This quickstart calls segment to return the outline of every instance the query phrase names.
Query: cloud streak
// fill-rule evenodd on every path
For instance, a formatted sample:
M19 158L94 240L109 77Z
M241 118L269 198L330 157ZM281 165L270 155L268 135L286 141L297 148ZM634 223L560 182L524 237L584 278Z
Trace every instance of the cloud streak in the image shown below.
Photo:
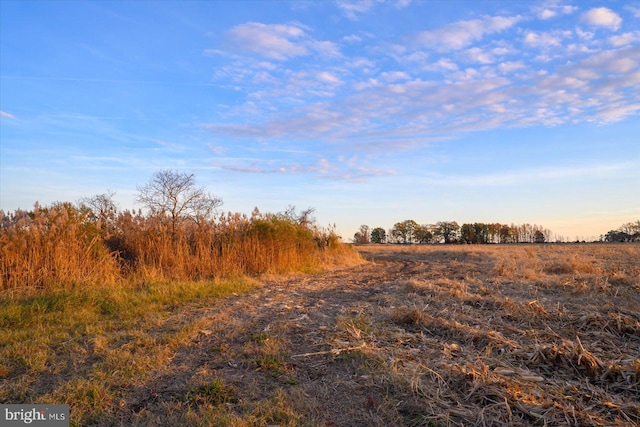
M270 160L262 161L254 160L251 164L247 165L237 163L234 159L230 159L226 162L214 162L213 166L222 170L240 173L260 174L271 175L290 175L311 174L318 178L330 180L343 181L361 181L368 178L392 175L397 175L396 171L392 169L385 169L373 168L368 166L355 157L348 159L341 157L336 161L332 162L325 158L320 159L314 163L298 163L284 162L280 160Z
M378 4L385 3L385 0L335 0L336 5L344 14L349 19L354 20L358 20L359 16L360 15L370 11ZM409 6L412 0L389 0L386 2L393 4L396 8L401 9Z
M481 40L484 36L505 31L513 26L522 19L520 16L507 17L499 16L494 16L448 24L441 28L422 32L417 35L415 40L418 44L434 50L443 52L463 49L475 42Z
M271 60L284 61L297 57L318 54L325 56L340 56L340 51L334 42L316 40L310 37L306 32L308 28L299 23L287 24L267 24L256 22L250 22L232 27L227 33L226 43L229 52L241 53L261 56ZM212 49L207 52L218 52Z

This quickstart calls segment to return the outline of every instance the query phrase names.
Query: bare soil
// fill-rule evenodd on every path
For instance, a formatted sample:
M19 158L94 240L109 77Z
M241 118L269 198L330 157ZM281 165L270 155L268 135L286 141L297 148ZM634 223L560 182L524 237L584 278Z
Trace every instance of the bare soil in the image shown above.
M98 422L105 425L285 425L340 426L505 425L640 426L640 245L567 245L560 249L543 245L522 247L438 246L432 247L368 246L359 248L367 263L314 275L295 275L263 278L264 286L251 294L232 297L210 307L189 307L179 310L161 326L168 329L197 320L203 326L194 340L176 351L169 365L158 367L150 381L123 391L124 399L114 403L113 416Z

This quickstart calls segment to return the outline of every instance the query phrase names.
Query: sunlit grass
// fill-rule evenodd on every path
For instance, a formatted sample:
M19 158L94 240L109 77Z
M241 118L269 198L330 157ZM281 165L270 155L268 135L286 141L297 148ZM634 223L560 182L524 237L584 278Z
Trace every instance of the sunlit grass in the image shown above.
M176 230L170 229L163 217L125 211L115 214L106 222L99 221L84 208L67 203L57 203L50 207L35 205L33 211L4 215L0 235L0 403L66 403L71 405L71 425L111 422L118 411L127 410L133 396L146 386L155 374L169 369L176 353L192 344L201 333L208 334L226 327L200 314L210 308L216 300L247 292L259 286L258 276L287 273L318 273L336 266L355 265L364 261L352 247L341 243L332 230L325 230L291 211L283 214L261 214L256 211L250 216L228 213L203 222L182 221ZM244 362L283 384L292 383L281 342L275 336L251 342L245 350ZM210 415L202 408L188 407L188 416L176 418L176 424L209 425ZM192 401L200 393L215 395L216 382L195 387ZM220 406L214 398L202 400L204 406ZM203 417L194 424L191 415L201 412ZM248 407L244 410L248 416L258 407ZM142 423L147 423L142 413L137 415ZM221 342L218 347L221 352L227 343ZM238 422L230 415L229 422L234 425Z
M250 292L261 284L248 278L205 281L143 281L97 286L74 286L7 297L0 301L0 403L71 403L72 425L164 425L205 426L312 425L349 420L360 425L466 425L487 407L485 396L500 396L500 405L490 406L492 419L517 421L534 417L542 407L554 421L590 386L609 392L623 415L609 425L619 425L624 414L638 420L637 406L627 405L640 371L634 348L638 338L637 295L640 285L638 245L386 246L363 248L366 256L374 255L370 264L317 277L320 282L299 273L278 280L276 275L259 276L266 283L277 283L256 294L224 301L229 296ZM606 420L584 405L575 407L579 422L593 415ZM575 381L577 390L563 390L565 380ZM577 382L586 375L593 383ZM331 418L338 411L344 418ZM343 293L333 301L333 292Z
M200 320L179 317L180 312L188 307L204 307L221 298L250 291L260 285L256 280L245 278L225 280L169 283L153 283L143 286L131 286L75 289L26 297L5 298L0 303L0 373L3 380L0 390L0 403L30 402L63 403L71 404L71 425L84 425L97 419L120 401L128 388L143 383L156 369L169 363L175 349L188 343L201 330Z

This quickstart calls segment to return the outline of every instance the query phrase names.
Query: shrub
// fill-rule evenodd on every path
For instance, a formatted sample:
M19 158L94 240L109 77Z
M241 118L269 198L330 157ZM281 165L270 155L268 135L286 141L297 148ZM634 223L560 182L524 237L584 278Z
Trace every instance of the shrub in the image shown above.
M69 203L57 203L50 207L43 208L36 204L32 212L19 211L8 215L0 212L0 290L51 289L74 285L109 284L124 280L143 282L163 280L192 280L293 271L308 271L316 269L333 256L358 258L357 253L341 243L333 231L321 229L309 220L309 210L298 216L291 209L283 214L261 214L256 210L251 216L235 213L222 214L217 220L185 221L169 226L160 216L125 211L113 216L108 229L102 226L100 217L83 207L75 207Z

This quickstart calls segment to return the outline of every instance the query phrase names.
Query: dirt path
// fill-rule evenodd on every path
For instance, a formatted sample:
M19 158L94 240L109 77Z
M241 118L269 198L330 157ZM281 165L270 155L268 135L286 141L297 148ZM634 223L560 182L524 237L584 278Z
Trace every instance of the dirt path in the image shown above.
M496 277L497 254L456 251L369 253L370 263L316 275L267 278L259 291L225 300L213 307L192 308L176 314L166 326L198 322L199 332L190 345L177 349L171 363L156 370L151 381L130 392L131 399L123 403L108 425L188 425L195 419L199 425L276 425L351 426L374 425L559 425L636 425L640 419L640 358L640 318L638 314L638 290L621 281L614 298L604 299L598 290L579 293L563 284L564 276L541 287L541 280L516 283L511 276ZM601 313L584 314L584 307L600 307Z
M125 425L133 422L148 423L165 418L168 408L184 400L194 388L186 389L186 385L203 384L212 378L221 379L234 389L234 403L239 404L266 399L281 387L293 388L303 385L300 396L308 400L313 419L311 424L342 425L362 425L363 421L370 421L367 407L373 405L367 381L359 388L357 380L357 363L334 363L336 358L353 351L366 344L363 336L358 339L345 330L349 319L369 312L384 302L387 280L410 275L414 262L381 261L312 276L299 275L267 279L261 289L249 295L237 296L224 301L215 307L198 309L179 321L206 320L199 335L189 347L178 349L171 364L158 371L152 381L136 392L136 397L120 413L120 424ZM365 410L366 420L359 420L353 417L354 392L358 397L359 403ZM349 387L340 389L341 382L348 383ZM308 396L309 391L322 395Z

